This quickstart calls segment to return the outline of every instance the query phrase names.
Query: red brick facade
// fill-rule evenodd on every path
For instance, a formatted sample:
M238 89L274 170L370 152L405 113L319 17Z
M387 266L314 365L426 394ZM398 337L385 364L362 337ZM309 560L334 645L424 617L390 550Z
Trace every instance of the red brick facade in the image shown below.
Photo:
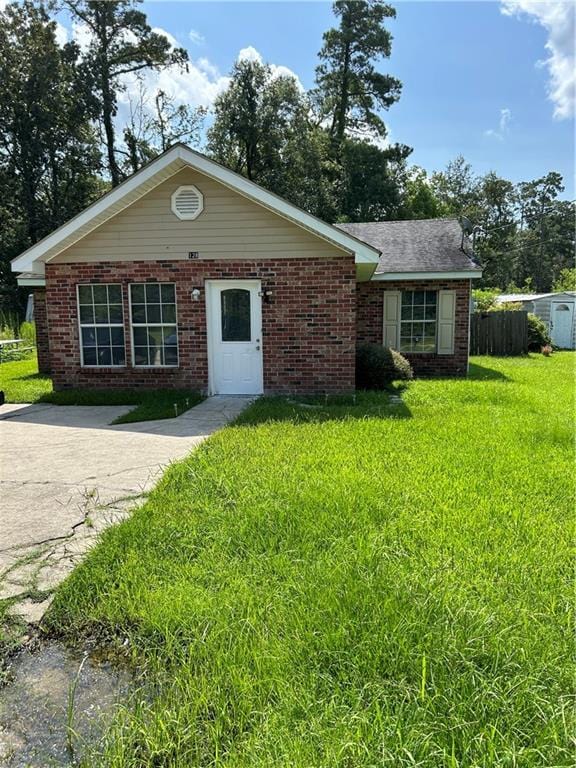
M465 376L467 373L469 337L470 280L401 281L396 282L378 281L357 284L357 342L383 344L383 291L388 290L434 290L451 289L456 291L455 333L454 338L454 355L444 355L412 353L404 355L411 363L416 375L429 376Z
M46 290L37 288L33 290L34 302L34 317L36 336L36 340L38 363L38 369L40 373L50 373L51 369L49 346L49 338L47 317L46 294Z
M346 392L354 389L356 329L355 265L353 256L334 258L288 258L237 261L219 260L185 261L145 261L57 264L46 265L46 292L50 341L50 360L55 389L75 387L102 388L146 387L151 388L178 387L206 390L208 386L208 370L205 279L260 279L263 288L273 292L270 302L262 304L264 389L266 393L310 392ZM131 341L128 296L128 283L148 281L175 282L177 292L179 339L179 366L175 368L136 368L131 365ZM127 364L125 368L81 368L80 359L76 290L77 283L121 283L123 287L125 336ZM200 301L193 301L190 294L194 288L201 288Z

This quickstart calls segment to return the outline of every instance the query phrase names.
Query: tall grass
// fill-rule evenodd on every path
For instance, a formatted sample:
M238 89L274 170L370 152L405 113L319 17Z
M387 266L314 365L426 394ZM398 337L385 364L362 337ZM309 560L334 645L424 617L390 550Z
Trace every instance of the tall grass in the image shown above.
M570 620L572 581L569 555L573 513L573 354L510 360L477 360L473 381L414 381L405 392L402 418L379 394L313 411L285 401L259 401L235 425L214 436L190 458L172 467L144 506L130 520L104 533L100 544L57 593L47 626L72 638L91 634L129 648L131 662L142 670L146 685L119 713L100 754L91 757L87 764L107 766L226 766L230 768L422 766L426 768L571 766L572 682Z

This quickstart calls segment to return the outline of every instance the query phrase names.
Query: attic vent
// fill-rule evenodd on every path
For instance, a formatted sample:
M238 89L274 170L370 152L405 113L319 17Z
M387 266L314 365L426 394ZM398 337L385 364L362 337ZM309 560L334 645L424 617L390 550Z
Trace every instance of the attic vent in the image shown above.
M172 211L179 219L186 220L192 220L198 217L202 211L204 202L202 193L194 186L191 185L187 186L180 186L173 194L171 200L171 207Z

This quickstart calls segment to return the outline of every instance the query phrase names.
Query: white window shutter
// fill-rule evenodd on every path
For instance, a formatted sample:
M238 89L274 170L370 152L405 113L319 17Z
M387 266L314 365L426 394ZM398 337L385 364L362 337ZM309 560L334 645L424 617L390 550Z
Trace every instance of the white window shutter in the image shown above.
M401 308L401 291L383 291L383 345L397 350L399 346L400 314Z
M440 290L438 296L437 339L438 337L437 351L438 355L454 355L455 308L456 309L456 290Z

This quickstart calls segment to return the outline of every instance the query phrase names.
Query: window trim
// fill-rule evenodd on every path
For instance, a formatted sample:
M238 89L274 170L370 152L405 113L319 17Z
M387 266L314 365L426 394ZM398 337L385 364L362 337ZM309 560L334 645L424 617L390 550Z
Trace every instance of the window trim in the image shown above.
M93 282L76 283L76 302L78 329L78 336L80 355L80 366L89 370L100 369L117 368L119 369L127 367L126 343L124 301L124 295L122 283L116 282L97 283ZM121 294L122 323L111 323L101 324L93 323L83 324L81 321L80 311L79 290L80 286L119 286ZM93 365L85 364L84 359L84 351L82 337L82 327L111 327L121 327L123 331L124 364L114 364L112 363L104 365L99 364ZM94 301L91 305L94 306Z
M417 289L425 292L434 292L436 295L436 316L434 321L424 319L420 320L402 320L403 295L406 293L415 293L416 289L408 289L404 290L400 290L399 315L398 326L398 353L410 355L438 355L438 326L439 320L438 315L439 299L440 289ZM431 324L433 322L435 330L434 346L434 350L401 350L402 336L402 329L403 323L412 324L415 322L419 322ZM412 301L412 308L415 306ZM426 307L426 301L423 306Z
M171 369L178 369L180 366L180 346L178 316L178 302L177 297L176 282L170 281L151 281L147 282L130 282L128 285L128 295L130 319L131 362L133 369L154 369L158 370ZM174 294L175 314L176 318L174 323L138 323L134 324L133 320L131 286L144 285L174 285ZM134 327L158 327L173 326L176 328L177 348L177 363L168 365L164 364L156 365L136 365L135 360Z

